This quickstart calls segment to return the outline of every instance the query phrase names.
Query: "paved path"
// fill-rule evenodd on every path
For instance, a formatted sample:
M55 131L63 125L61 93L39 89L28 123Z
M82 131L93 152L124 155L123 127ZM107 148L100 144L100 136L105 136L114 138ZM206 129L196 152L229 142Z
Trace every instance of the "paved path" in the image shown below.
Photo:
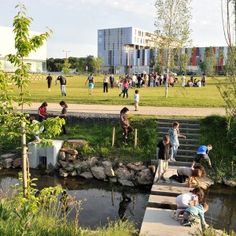
M211 115L225 115L225 108L194 108L172 107L162 107L144 106L140 106L138 111L134 111L134 106L127 106L129 109L131 114L147 115L164 116L196 116L203 117ZM69 104L68 113L79 113L102 114L119 114L120 110L125 106L122 105L110 105L88 104L90 105L82 104ZM48 112L60 112L61 108L58 103L48 103ZM39 103L32 103L31 106L25 106L26 111L36 111L41 104Z

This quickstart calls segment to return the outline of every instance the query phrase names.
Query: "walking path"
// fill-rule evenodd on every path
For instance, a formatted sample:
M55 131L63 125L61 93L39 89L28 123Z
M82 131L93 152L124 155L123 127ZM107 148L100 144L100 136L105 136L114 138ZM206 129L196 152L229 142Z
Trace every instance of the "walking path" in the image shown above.
M140 106L138 111L134 111L134 106L127 105L128 109L129 109L131 114L147 115L164 116L190 116L188 117L196 116L203 117L213 115L225 115L225 108L202 108L168 107L164 107L144 106ZM88 104L69 104L68 113L75 113L104 114L108 114L119 115L120 111L124 105L112 105ZM49 113L54 112L60 112L61 108L58 103L49 103L47 109ZM29 106L24 106L25 110L30 111L36 111L41 104L42 103L33 103Z

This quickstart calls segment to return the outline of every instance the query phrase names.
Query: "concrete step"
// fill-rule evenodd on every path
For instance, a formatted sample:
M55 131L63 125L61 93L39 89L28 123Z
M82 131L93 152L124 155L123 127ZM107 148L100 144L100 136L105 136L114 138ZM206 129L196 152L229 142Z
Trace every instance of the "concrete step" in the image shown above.
M178 155L180 156L177 155L176 157L176 161L179 162L185 162L183 163L188 162L192 163L194 159L194 156L188 156L180 155L182 156Z
M149 196L148 207L157 208L171 209L174 210L176 209L176 197L174 196L168 196L156 195L152 195L152 194Z
M193 188L184 187L182 186L183 187L177 186L179 187L167 185L153 185L151 190L151 194L154 195L172 196L174 196L175 197L183 193L189 192L189 191L193 189Z
M182 122L178 123L180 124L180 129L183 128L200 128L200 123L196 123L195 121L195 123L187 122ZM173 122L159 121L157 122L159 127L168 127L170 128L172 126Z
M187 136L187 140L189 138L199 138L200 137L200 133L184 133L185 136ZM159 131L159 129L157 133L158 137L162 137L167 134L168 134L168 130L167 132L163 131ZM185 139L180 137L179 138L180 141Z
M181 226L179 222L172 218L173 212L172 210L155 208L147 207L145 213L142 225L140 231L140 236L145 236L143 235L150 236L186 236L193 235L195 231L196 233L196 228L190 227L185 227Z
M185 162L177 161L173 162L169 161L168 165L171 166L179 166L177 167L182 166L191 166L191 162ZM151 164L157 166L158 164L158 160L156 159L152 159L151 162Z
M177 154L178 155L184 155L195 156L196 152L196 150L194 149L189 150L191 149L185 149L179 148Z
M184 123L182 124L200 124L200 120L196 119L197 120L191 119L192 120L186 119L157 119L158 123L167 123L171 124L176 121L180 123L180 124Z
M200 129L198 128L191 128L187 127L185 128L181 127L180 129L180 133L186 134L189 133L198 133L198 134L200 133ZM167 132L168 134L168 130L170 129L170 126L158 126L157 129L158 133L159 131L162 132Z

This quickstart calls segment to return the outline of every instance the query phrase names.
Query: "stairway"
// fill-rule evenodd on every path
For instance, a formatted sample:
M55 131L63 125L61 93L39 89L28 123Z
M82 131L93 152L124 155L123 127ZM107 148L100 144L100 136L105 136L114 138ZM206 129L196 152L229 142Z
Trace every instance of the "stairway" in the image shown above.
M180 126L180 133L186 135L187 139L179 138L180 145L177 154L176 159L177 163L174 164L176 165L180 165L184 164L181 162L192 162L195 156L196 150L199 144L200 134L200 121L198 120L177 119L176 119L158 119L157 132L157 136L158 140L161 140L164 135L168 134L168 130L172 127L172 123L175 121L179 122Z

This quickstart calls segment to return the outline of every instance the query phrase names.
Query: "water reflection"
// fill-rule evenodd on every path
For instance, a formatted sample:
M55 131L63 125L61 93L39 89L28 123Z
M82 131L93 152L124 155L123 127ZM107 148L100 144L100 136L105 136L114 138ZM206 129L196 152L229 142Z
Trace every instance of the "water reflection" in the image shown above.
M93 228L107 224L108 220L116 220L120 218L124 219L125 218L132 220L135 224L137 228L140 228L147 204L150 189L137 189L125 188L115 185L98 181L91 181L75 178L65 178L46 176L41 176L39 172L35 171L30 172L34 178L38 178L37 187L40 189L44 187L60 185L67 190L67 193L78 200L82 201L82 210L79 217L79 222L81 226ZM11 180L16 181L17 175L16 171L3 171L1 174L0 179L4 179L11 175ZM75 216L75 212L71 211L70 215L71 219Z
M209 189L207 196L207 201L209 204L209 210L206 215L206 218L208 222L218 229L224 229L229 232L230 230L234 230L236 233L236 206L235 202L236 192L236 188L232 188L220 185L216 185Z

